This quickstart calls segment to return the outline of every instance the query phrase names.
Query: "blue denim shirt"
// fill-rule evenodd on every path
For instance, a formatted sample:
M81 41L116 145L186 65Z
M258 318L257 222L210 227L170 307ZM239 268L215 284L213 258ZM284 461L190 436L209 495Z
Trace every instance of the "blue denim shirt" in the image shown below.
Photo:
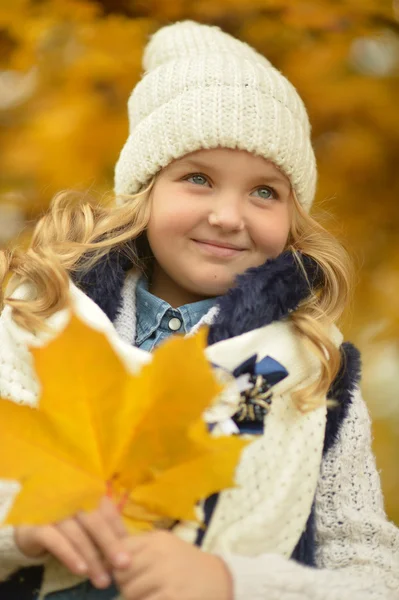
M170 304L163 300L155 296L148 291L148 281L142 276L137 283L136 292L136 313L137 317L136 332L136 338L135 342L137 347L150 352L167 337L174 333L187 333L208 311L216 303L216 298L211 298L184 305L177 308L172 308Z

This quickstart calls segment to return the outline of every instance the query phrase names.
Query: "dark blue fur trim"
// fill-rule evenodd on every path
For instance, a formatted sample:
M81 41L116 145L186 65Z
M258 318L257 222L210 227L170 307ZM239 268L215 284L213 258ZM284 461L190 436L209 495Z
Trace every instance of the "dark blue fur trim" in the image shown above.
M327 398L336 400L337 404L336 406L328 410L326 427L323 450L323 456L327 453L337 440L341 426L345 419L352 401L352 396L354 391L360 380L361 372L361 363L359 350L352 343L346 342L341 345L341 367L328 393ZM315 557L316 552L315 537L315 506L313 502L312 510L305 529L291 557L299 562L308 566L316 566Z
M267 260L262 266L249 269L243 274L237 277L237 284L218 300L219 312L209 331L208 343L212 344L244 333L282 319L298 307L299 303L309 295L312 289L319 287L322 282L322 273L316 262L306 255L300 255L306 272L306 276L293 254L287 251L283 253L276 258Z
M112 322L115 319L121 302L122 287L126 276L126 271L130 269L132 265L131 260L124 254L117 250L109 252L106 256L96 263L92 269L85 273L71 273L71 277L76 285L84 291L105 313Z
M307 566L316 567L315 546L315 502L313 502L306 526L291 556L292 559Z
M210 328L208 343L211 344L243 333L281 319L297 308L300 302L308 296L311 289L321 286L321 270L313 259L305 255L300 255L306 272L306 276L292 253L287 250L276 258L267 260L263 265L249 269L237 278L235 286L218 300L219 314ZM75 282L107 315L113 322L121 302L121 292L126 273L132 266L131 260L120 251L113 251L100 260L91 270L83 274L71 275Z
M212 517L214 511L219 498L219 494L215 493L210 496L205 500L204 505L204 519L203 526L198 529L197 537L195 543L197 546L201 546L204 537L208 526Z
M329 409L324 444L323 455L329 450L337 440L340 428L348 412L352 399L353 392L359 383L361 375L361 359L359 350L350 342L346 342L341 345L341 367L328 393L327 397L337 401L337 406Z

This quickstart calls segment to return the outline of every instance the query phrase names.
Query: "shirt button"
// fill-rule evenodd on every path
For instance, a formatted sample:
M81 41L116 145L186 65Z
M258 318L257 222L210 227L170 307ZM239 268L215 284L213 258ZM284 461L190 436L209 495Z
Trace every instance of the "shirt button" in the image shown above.
M176 317L172 318L171 318L168 324L169 329L173 331L175 331L179 330L182 324L180 320Z

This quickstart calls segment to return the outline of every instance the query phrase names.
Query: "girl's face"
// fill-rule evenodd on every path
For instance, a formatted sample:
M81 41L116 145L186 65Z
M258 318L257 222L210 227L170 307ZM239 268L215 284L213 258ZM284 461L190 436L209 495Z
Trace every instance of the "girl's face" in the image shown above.
M245 151L219 148L197 151L173 162L160 172L152 190L152 209L147 232L149 243L155 258L153 275L150 290L154 294L176 306L225 293L233 284L236 276L249 268L261 265L268 259L279 255L285 248L290 228L291 212L291 187L288 179L273 163Z

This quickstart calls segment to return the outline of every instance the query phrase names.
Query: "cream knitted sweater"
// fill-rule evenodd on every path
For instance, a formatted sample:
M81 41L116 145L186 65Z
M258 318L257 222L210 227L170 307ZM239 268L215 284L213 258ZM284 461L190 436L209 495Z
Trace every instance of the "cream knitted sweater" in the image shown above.
M361 394L357 390L337 441L320 463L307 468L306 472L311 477L316 468L316 519L317 569L302 566L289 559L290 549L284 546L281 537L271 527L270 536L275 538L271 545L267 539L256 540L256 530L268 521L267 506L264 502L271 490L264 490L254 504L257 514L255 523L246 517L241 530L234 545L231 540L224 544L212 543L212 535L204 538L205 549L218 554L224 558L233 576L236 600L399 600L399 531L386 519L379 478L371 448L370 419ZM0 321L0 393L12 399L33 404L38 391L26 345L11 322L7 312L3 312ZM81 292L77 292L80 304L81 316L107 333L116 350L128 362L129 347L122 338L131 339L132 325L135 321L133 297L134 280L128 278L123 295L123 306L114 327L98 307ZM17 568L35 563L21 554L15 546L12 528L0 528L0 577L5 578ZM70 574L51 558L47 563L43 593L74 586L80 580ZM16 484L4 482L0 488L0 518L6 513L18 488ZM324 417L321 413L309 421L298 422L298 431L310 427L316 434L315 450L321 450L316 438ZM298 504L298 517L294 529L300 525L309 508L308 504L313 498L309 497ZM287 527L286 520L277 505L275 517L278 522L277 530L285 528L288 536L292 534L293 526ZM222 529L221 539L229 540L221 524L225 516L218 511L212 521L212 527ZM243 542L249 538L257 547L253 552ZM131 348L138 360L146 361L135 348ZM264 475L263 460L259 466L260 478ZM183 537L189 537L190 528L188 523ZM65 321L65 315L57 315L55 320ZM279 399L284 400L284 390L280 390ZM224 355L227 341L214 346L224 345ZM271 450L266 438L264 446ZM254 338L250 338L247 343L254 344Z

